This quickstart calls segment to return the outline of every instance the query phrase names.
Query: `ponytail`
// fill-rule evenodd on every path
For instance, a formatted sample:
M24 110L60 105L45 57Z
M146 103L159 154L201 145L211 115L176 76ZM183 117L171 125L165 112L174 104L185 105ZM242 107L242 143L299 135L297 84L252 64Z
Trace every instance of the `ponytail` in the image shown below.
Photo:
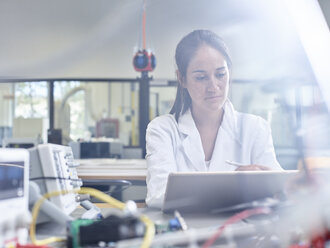
M176 121L178 121L180 115L183 115L191 106L191 98L186 88L183 88L181 84L179 82L177 89L177 91L175 101L171 110L170 109L170 114L174 114L175 116Z

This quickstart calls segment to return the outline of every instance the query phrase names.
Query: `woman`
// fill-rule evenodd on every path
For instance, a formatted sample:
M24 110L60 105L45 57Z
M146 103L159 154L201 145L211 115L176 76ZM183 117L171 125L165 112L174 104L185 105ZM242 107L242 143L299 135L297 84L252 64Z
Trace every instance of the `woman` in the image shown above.
M276 159L269 126L262 118L248 114L236 112L228 98L228 92L231 75L231 61L226 47L222 39L212 32L207 30L196 30L184 37L177 46L175 56L177 67L178 88L175 102L170 114L158 117L150 122L147 129L146 140L148 174L147 175L147 195L146 202L148 206L161 207L165 192L168 174L177 171L217 171L282 169ZM246 165L239 167L235 166L229 161L235 161Z

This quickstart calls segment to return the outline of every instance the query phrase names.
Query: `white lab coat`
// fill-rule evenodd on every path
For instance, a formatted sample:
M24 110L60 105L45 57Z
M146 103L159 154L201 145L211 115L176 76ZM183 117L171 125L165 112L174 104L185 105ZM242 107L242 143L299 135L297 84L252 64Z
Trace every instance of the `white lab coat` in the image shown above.
M224 106L224 114L222 123L218 131L214 149L209 167L206 166L204 152L200 136L190 111L189 110L176 121L174 115L168 114L156 118L149 123L146 136L147 164L147 193L146 202L148 206L161 208L167 183L167 178L170 172L185 171L232 171L237 168L228 164L224 161L229 160L246 164L254 164L267 166L273 169L278 170L282 169L276 159L272 139L270 127L264 119L250 114L245 114L236 112L228 99Z

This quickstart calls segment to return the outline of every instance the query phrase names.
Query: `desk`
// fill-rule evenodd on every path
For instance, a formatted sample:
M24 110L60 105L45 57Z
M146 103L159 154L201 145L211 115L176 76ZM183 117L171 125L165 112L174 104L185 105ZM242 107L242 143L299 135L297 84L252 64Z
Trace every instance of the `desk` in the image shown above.
M182 214L189 228L188 233L185 234L181 232L172 232L154 236L153 245L157 247L164 247L164 243L166 248L175 242L172 240L181 241L184 243L188 241L196 241L199 239L205 240L209 238L211 234L215 233L219 226L221 226L228 218L231 214L223 214L219 215L209 214ZM220 247L255 247L256 243L256 233L263 234L272 232L270 224L256 227L253 223L245 222L240 222L228 226L222 236L226 238L220 239L216 244L229 245L227 246L217 246ZM46 228L46 225L40 225L38 229L38 238L44 238L55 235L64 237L66 236L64 227L56 226L54 222ZM156 223L160 224L162 223L166 223L175 216L171 214L165 214L156 209L145 208L139 210L146 215ZM142 240L141 238L137 239L123 240L118 242L116 247L123 248L140 247ZM72 214L72 217L78 218L86 211L81 208L77 208ZM101 208L102 213L106 216L111 213L113 213L113 208ZM65 243L59 243L55 244L52 244L51 247L63 248L67 248ZM233 246L234 236L235 238L235 246ZM258 247L268 247L262 245Z
M223 214L219 215L209 214L200 214L197 213L193 214L181 214L187 224L188 228L187 232L169 232L164 234L156 235L153 241L153 246L158 247L179 247L201 247L200 245L204 243L211 235L215 233L220 226L232 215L230 214ZM254 224L241 221L227 227L224 232L221 239L216 242L217 247L255 247L258 240L255 235L257 233L265 233L270 231L266 228L263 230L258 230ZM175 217L170 214L165 214L158 210L145 208L147 209L140 210L156 223L164 223ZM117 243L116 247L121 248L139 247L142 242L142 239L133 239L129 240L124 240ZM258 247L268 247L262 245Z
M84 179L112 179L141 181L145 182L146 178L147 170L146 159L82 159L80 160L75 160L81 165L77 167L77 171L79 178Z
M74 160L81 165L77 167L78 177L84 180L127 180L131 182L132 186L127 189L123 192L115 193L113 196L123 201L132 200L141 202L145 200L146 194L146 181L147 167L146 160L142 159L83 159L79 160Z
M189 232L191 232L193 236L191 239L204 236L206 239L217 230L218 227L222 225L226 219L233 214L223 214L219 215L211 214L195 213L193 214L181 214L187 224ZM148 208L139 209L140 212L148 216L155 224L159 224L163 225L168 223L169 220L174 218L174 214L166 214L162 212L158 209ZM172 237L175 235L181 235L181 232L171 232L155 236L154 244L157 247L169 247L172 241ZM252 234L250 233L255 231L254 225L243 222L239 222L230 226L229 229L233 230L233 227L235 230L240 229L239 237L244 238ZM140 247L142 240L141 238L136 238L138 239L124 240L117 243L119 247L124 247L128 248L135 247ZM110 208L101 208L102 213L106 216L114 210ZM76 216L79 216L84 210L80 209L75 211ZM156 245L163 241L162 245ZM239 236L231 234L231 236ZM184 236L180 238L185 238Z

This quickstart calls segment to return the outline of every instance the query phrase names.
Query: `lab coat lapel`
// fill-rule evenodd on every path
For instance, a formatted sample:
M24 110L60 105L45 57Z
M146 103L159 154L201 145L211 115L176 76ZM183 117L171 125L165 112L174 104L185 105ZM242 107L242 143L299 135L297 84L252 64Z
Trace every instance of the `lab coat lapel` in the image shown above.
M205 161L205 157L203 148L199 132L198 131L194 121L191 114L190 110L189 109L186 113L179 118L179 129L182 134L183 134L182 147L187 158L195 169L197 170L195 171L206 171Z
M228 99L224 106L224 113L223 120L219 128L216 141L211 160L210 171L222 169L220 170L232 170L232 166L228 166L225 162L225 160L232 160L236 155L237 150L235 144L237 143L241 144L241 140L239 138L239 134L237 124L237 117L234 109L230 101Z

